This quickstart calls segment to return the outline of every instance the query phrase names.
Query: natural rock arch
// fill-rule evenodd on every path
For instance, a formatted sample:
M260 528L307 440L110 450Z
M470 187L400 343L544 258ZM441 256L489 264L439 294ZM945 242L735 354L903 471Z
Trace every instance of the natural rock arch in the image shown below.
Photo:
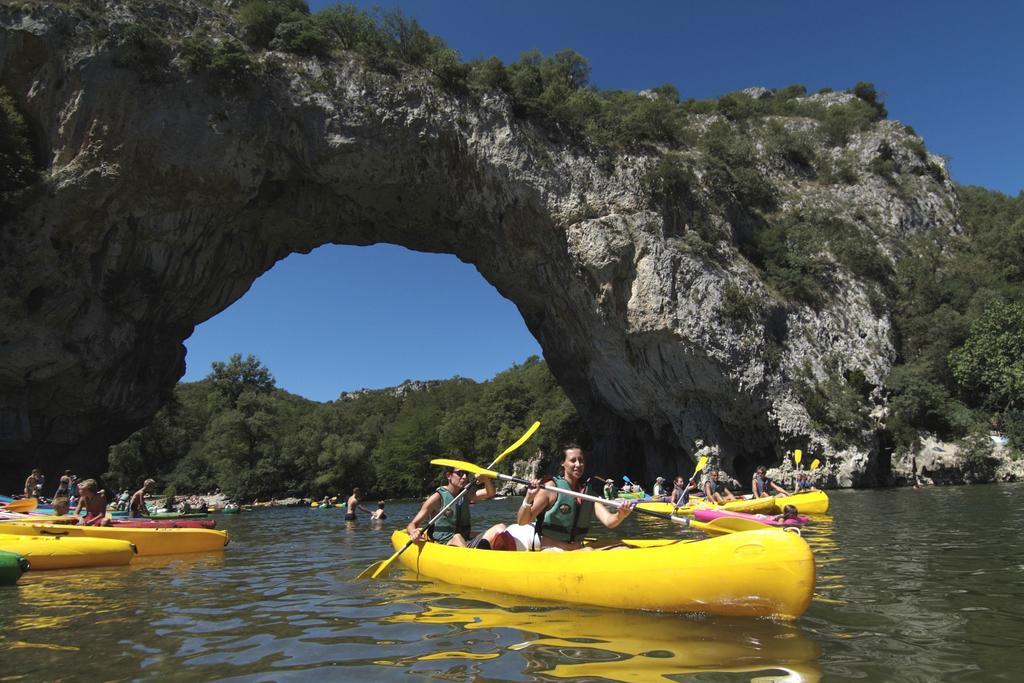
M232 86L205 74L147 73L123 45L84 49L70 37L68 19L52 13L28 19L12 14L0 21L0 82L14 97L32 129L43 180L27 190L2 228L5 332L0 340L0 446L5 470L18 473L44 457L93 471L108 445L146 423L183 373L183 342L200 323L226 308L279 259L329 243L360 245L387 242L422 251L451 253L469 264L517 306L555 375L590 427L597 467L626 464L639 477L683 471L697 437L722 447L724 465L745 473L757 461L778 460L784 441L806 431L806 413L781 409L794 403L786 387L786 367L765 362L763 346L718 321L726 281L759 286L748 264L708 262L668 241L661 213L651 210L640 180L652 159L641 156L606 157L515 116L504 96L463 97L446 94L415 73L397 79L369 72L355 59L330 65L278 55L266 59L269 75ZM843 329L833 333L827 351L879 349L885 367L888 326L884 320L868 331ZM791 317L806 329L820 325L807 310ZM778 308L780 329L786 334L788 312Z

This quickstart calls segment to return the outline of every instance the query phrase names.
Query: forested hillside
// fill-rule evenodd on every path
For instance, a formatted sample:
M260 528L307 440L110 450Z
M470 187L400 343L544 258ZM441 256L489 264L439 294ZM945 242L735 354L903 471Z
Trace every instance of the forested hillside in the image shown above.
M407 382L396 388L346 394L329 403L312 402L277 388L271 372L256 357L235 355L228 362L217 362L205 380L176 387L173 400L160 410L151 424L111 449L106 484L119 489L138 485L145 477L157 478L159 491L206 492L217 487L238 500L347 493L355 486L380 497L420 496L437 478L437 468L428 464L432 457L450 456L487 463L499 452L516 440L535 419L543 424L524 452L553 449L562 441L578 437L580 425L575 411L543 362L534 356L483 384L463 378L426 382Z
M949 441L990 427L1004 430L1016 450L1024 449L1024 193L1014 198L981 188L960 186L958 190L965 232L948 243L940 243L923 236L907 245L910 256L900 262L898 273L899 286L893 310L900 358L887 383L892 393L890 428L900 446L910 446L923 431Z

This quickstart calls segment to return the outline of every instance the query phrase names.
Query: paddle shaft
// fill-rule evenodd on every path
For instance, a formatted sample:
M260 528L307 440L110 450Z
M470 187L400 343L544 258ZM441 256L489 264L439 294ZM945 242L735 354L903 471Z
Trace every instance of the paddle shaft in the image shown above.
M624 505L606 499L550 485L545 485L539 488L557 493L562 493L576 497L585 500L610 506L621 509ZM688 518L683 518L665 513L639 508L632 508L637 512L676 522L685 526L689 526L690 522ZM533 486L529 480L508 475L497 473L497 478L522 484L532 487Z
M510 453L519 448L540 426L540 422L535 422L522 437L495 458L488 469L495 467ZM472 483L468 485L461 491L433 517L426 524L421 530L421 536L423 531L430 528L451 506L455 505L476 482L475 475ZM389 566L409 547L415 542L411 535L409 541L398 550L373 572L370 578L376 578Z

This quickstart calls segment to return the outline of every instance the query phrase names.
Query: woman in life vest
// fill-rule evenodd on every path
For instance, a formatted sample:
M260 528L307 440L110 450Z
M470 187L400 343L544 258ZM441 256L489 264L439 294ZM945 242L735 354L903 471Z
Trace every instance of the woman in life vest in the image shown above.
M536 520L535 527L542 549L555 548L563 550L577 550L582 548L582 542L589 529L594 517L609 529L617 527L632 512L633 502L626 502L615 512L610 511L604 506L566 494L557 493L541 488L547 482L534 479L517 513L517 525L527 525ZM562 448L563 460L560 473L550 481L558 488L599 496L601 480L594 479L592 488L590 479L584 477L585 459L582 449L578 445L570 444Z
M485 487L481 489L471 489L459 497L464 488L475 485L472 475L462 470L447 468L445 473L447 482L445 486L439 487L425 500L420 509L407 527L407 531L413 540L419 540L421 536L420 525L431 519L458 497L458 501L449 507L445 511L427 532L431 540L448 545L466 547L472 538L470 506L471 502L486 500L496 495L493 479L481 476L477 479ZM486 532L492 536L504 531L505 525L495 525L500 528L493 527Z
M770 497L776 494L782 496L789 496L788 492L786 491L766 476L766 467L761 465L756 468L751 487L752 492L755 498L766 497Z

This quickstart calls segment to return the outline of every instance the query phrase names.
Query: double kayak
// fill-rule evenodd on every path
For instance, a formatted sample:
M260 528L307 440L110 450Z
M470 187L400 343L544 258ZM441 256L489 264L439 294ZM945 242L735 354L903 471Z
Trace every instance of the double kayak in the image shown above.
M772 618L794 620L808 608L815 588L815 567L811 549L798 534L766 529L731 534L697 541L672 540L635 542L625 541L629 550L597 552L514 552L463 548L428 542L416 543L398 557L407 569L422 576L452 584L541 599L614 608ZM397 551L409 540L406 531L395 531L391 542Z
M40 570L127 565L136 553L135 547L129 542L123 540L92 538L71 538L60 536L18 535L3 533L0 537L0 550L17 554L27 559L34 570Z
M19 534L35 536L100 539L126 541L135 545L140 556L164 555L222 550L230 540L227 532L209 529L183 528L129 528L114 526L101 527L69 525L33 524L18 522L0 523L0 543L4 541L3 534Z
M822 514L828 512L829 500L825 491L816 490L787 496L781 496L754 498L741 498L721 504L710 503L701 499L691 498L688 506L676 507L667 502L647 502L637 504L638 508L679 515L683 514L692 515L696 509L712 509L753 514L780 514L784 505L794 505L800 514Z
M209 519L170 519L134 518L116 517L107 519L109 526L121 528L197 528L212 529L216 527L216 521ZM81 519L73 516L39 516L23 514L6 518L0 518L0 522L15 521L36 524L78 525Z
M705 508L727 510L752 514L763 513L771 513L775 504L773 498L761 498L737 499L721 504L710 503L700 498L691 498L689 504L685 506L677 507L668 502L639 503L637 507L644 509L676 515L683 514L692 515L695 510Z
M19 554L12 552L0 550L0 586L15 584L23 573L29 570L30 566L29 560Z
M810 519L805 515L799 515L795 518L784 520L777 519L771 515L765 515L751 514L718 509L703 508L694 510L693 515L694 519L700 522L710 522L717 519L725 518L742 519L774 527L801 526L807 523Z

